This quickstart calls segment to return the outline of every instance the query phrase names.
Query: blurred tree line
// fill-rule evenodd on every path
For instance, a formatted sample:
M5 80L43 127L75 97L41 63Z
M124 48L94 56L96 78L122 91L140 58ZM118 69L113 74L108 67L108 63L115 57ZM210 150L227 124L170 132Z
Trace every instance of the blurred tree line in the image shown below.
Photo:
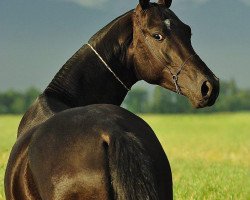
M197 110L193 108L186 98L180 95L178 95L163 88L157 87L151 92L145 88L140 88L134 89L130 91L125 100L122 106L135 113L190 113L219 112L250 111L250 89L240 89L236 84L234 80L230 81L222 81L220 85L220 95L215 105L211 107ZM4 92L0 92L0 114L21 114L25 112L32 103L40 95L40 91L34 88L30 88L25 91L20 92L20 91L11 90Z
M38 96L40 93L40 91L34 88L30 88L25 91L21 92L13 90L11 90L4 92L0 92L0 114L20 114L25 112L28 108L34 101Z

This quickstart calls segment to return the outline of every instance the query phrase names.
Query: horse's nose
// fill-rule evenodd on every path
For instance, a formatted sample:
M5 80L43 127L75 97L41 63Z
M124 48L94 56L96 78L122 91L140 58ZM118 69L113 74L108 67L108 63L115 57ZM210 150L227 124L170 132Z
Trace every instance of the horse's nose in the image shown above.
M204 99L209 97L210 96L213 89L212 84L208 81L207 80L203 82L201 86L201 92L202 96Z
M201 89L201 93L203 101L206 101L208 106L210 106L214 104L218 96L219 92L219 80L217 79L213 81L206 80L202 82Z

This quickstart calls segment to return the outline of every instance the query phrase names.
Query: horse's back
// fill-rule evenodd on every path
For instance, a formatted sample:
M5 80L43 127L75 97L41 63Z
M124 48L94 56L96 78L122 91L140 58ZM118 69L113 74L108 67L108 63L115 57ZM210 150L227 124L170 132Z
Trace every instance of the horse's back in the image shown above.
M69 196L65 199L70 199L71 195L78 195L79 199L88 199L87 196L93 199L112 199L110 170L108 154L109 143L116 138L120 139L122 135L130 137L130 135L138 140L142 145L152 162L154 178L160 190L165 190L162 194L166 193L168 187L172 191L172 184L170 167L166 156L157 138L151 128L140 118L126 110L117 106L104 104L93 105L66 110L54 116L39 127L34 134L29 149L29 155L30 165L32 172L44 199L63 199L62 197ZM131 144L129 142L120 145L128 145L123 148L129 149Z

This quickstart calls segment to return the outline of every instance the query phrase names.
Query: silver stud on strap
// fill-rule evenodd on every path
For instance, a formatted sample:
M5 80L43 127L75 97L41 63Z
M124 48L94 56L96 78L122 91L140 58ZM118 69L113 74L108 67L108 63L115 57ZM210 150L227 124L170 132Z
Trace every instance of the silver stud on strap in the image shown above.
M181 93L178 83L178 76L177 75L173 75L172 77L174 84L175 85L177 94L181 94Z

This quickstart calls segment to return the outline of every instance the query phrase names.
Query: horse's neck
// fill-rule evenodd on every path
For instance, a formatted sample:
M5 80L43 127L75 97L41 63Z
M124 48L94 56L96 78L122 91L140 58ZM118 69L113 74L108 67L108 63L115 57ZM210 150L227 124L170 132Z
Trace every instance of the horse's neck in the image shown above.
M58 101L63 103L69 107L75 107L101 103L120 105L128 92L125 88L106 67L89 46L85 45L77 52L72 57L62 68L57 74L45 91L44 94L50 103L50 99L54 99L51 103ZM133 64L128 62L127 50L129 45L130 45L132 33L132 21L131 17L132 13L131 11L112 22L91 38L90 42L101 56L108 64L109 66L127 87L131 87L137 80L134 71ZM58 109L57 105L54 106L50 104L52 109Z
M45 121L56 113L60 112L66 109L76 107L92 104L109 104L120 105L128 92L124 87L106 67L89 46L85 45L71 57L56 75L44 92L26 113L21 122L19 128L19 134L26 132L31 128ZM127 87L130 87L137 81L132 64L128 62L127 53L126 51L131 41L129 41L132 34L132 29L131 12L115 20L91 38L90 42L119 78Z

